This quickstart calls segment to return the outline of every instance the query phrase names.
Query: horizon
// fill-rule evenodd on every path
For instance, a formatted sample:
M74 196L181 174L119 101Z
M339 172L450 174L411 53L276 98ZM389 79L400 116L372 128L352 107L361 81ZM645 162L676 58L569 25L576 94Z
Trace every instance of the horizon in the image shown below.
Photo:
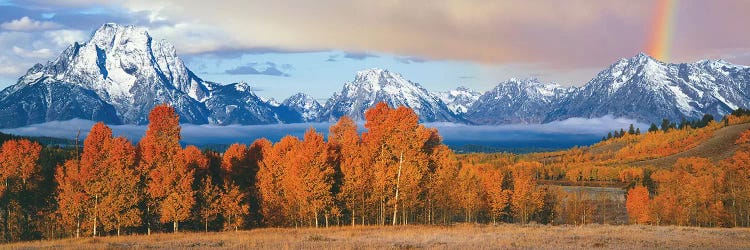
M590 8L590 12L577 13L575 6L556 6L550 3L527 4L515 7L503 6L475 14L470 17L455 11L475 9L481 5L466 2L432 6L416 12L425 14L398 28L392 23L377 25L371 22L414 7L377 5L357 11L366 13L364 20L347 20L348 26L366 23L379 29L392 28L394 32L412 31L405 36L403 48L391 43L371 43L369 38L381 39L382 34L342 29L339 33L359 36L344 44L301 31L297 25L306 23L295 18L287 23L277 23L263 15L243 17L228 9L228 17L250 24L269 22L279 27L271 30L261 27L244 27L245 32L236 32L236 25L205 20L185 20L193 9L173 10L160 9L164 2L143 5L138 3L89 3L85 1L67 2L50 5L33 2L0 1L0 12L5 14L0 20L0 44L11 49L0 53L0 89L13 84L31 65L52 60L70 43L87 41L90 33L102 24L110 22L147 28L154 39L171 41L188 67L203 79L224 84L247 81L262 96L280 101L298 92L304 92L323 103L359 70L371 68L384 68L400 74L432 91L449 91L461 85L482 93L511 78L536 78L545 83L556 83L562 86L581 86L607 66L622 58L628 58L642 52L667 63L696 61L706 59L722 59L745 66L750 60L750 51L741 49L750 39L739 32L729 32L707 25L720 21L735 22L747 17L722 13L715 8L742 9L746 2L726 2L721 6L707 6L701 2L679 1L644 1L633 4L599 3L579 8ZM531 18L540 19L539 27L508 27L498 24L493 14L518 11L516 23ZM495 35L484 37L469 36L461 43L441 33L473 29L482 30ZM717 33L727 38L708 40L701 43L689 42L684 38ZM456 43L450 45L434 42L421 44L424 49L414 46L413 42L437 37ZM603 23L614 23L632 31L613 35ZM505 34L518 34L520 41L536 41L530 44L519 44L503 37L497 37L499 30ZM484 43L483 39L491 39L495 44L477 55L471 45L478 46ZM561 42L541 41L562 31L569 32ZM346 19L341 17L318 20L328 26ZM293 12L297 10L268 6L270 12ZM545 14L560 17L555 22L542 18ZM435 13L452 13L449 19L441 19ZM549 51L554 48L556 53L537 55L537 51ZM601 48L581 48L592 42ZM452 48L456 53L442 51L445 46ZM499 25L496 29L481 28L492 24ZM528 56L508 51L528 51ZM563 8L563 13L555 13L554 8ZM327 8L329 4L322 4L313 8ZM598 11L614 15L593 15ZM593 36L596 41L587 41L586 36ZM540 31L546 31L547 35L535 36ZM586 51L574 57L569 53ZM429 21L452 25L440 26ZM714 11L697 12L703 8ZM690 25L703 21L703 25Z

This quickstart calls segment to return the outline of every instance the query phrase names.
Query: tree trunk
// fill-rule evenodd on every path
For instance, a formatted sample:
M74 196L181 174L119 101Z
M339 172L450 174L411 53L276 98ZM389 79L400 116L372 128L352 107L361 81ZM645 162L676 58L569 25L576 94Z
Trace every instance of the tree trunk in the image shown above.
M175 219L173 222L173 233L177 233L178 231L178 221Z
M76 222L76 238L79 238L80 236L80 219L77 219Z
M317 229L319 226L318 217L318 213L317 209L314 213L315 219L314 218L315 226Z
M396 226L397 220L397 214L398 208L397 210L399 198L399 192L400 178L403 160L403 152L401 152L399 159L399 165L397 174L397 178L395 194L394 209L392 225Z
M325 223L325 227L328 228L329 226L329 218L327 212L325 215L324 213Z
M208 217L205 217L205 232L208 232Z
M93 237L96 237L97 235L97 218L98 212L97 214L98 202L98 195L99 194L95 195L95 204L94 209L93 226Z
M147 203L147 235L150 235L151 231L150 225L151 220L150 215L150 205L149 207Z

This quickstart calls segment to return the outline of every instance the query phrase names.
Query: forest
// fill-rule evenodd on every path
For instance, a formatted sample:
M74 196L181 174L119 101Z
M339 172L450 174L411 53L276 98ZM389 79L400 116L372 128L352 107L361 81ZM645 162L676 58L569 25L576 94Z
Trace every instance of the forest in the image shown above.
M224 153L181 144L179 118L172 107L161 105L151 110L147 132L136 144L122 137L114 137L111 129L102 123L95 124L84 139L73 146L42 145L39 141L14 137L3 138L0 160L0 232L5 242L45 239L190 231L233 231L262 227L322 227L356 225L387 225L467 223L620 224L624 223L713 227L750 227L750 130L745 130L733 144L739 149L720 161L698 157L681 158L668 167L633 164L685 151L694 147L722 128L750 122L750 112L739 110L718 122L706 120L674 126L667 121L661 128L642 133L622 130L594 146L554 152L523 154L456 154L443 144L438 131L419 124L417 115L407 107L393 108L379 102L365 113L365 132L359 132L354 120L344 117L330 127L327 137L311 128L301 138L286 136L276 143L262 138L249 145L233 144ZM622 190L622 195L595 195L580 191L566 191L562 186L590 186L595 184ZM619 146L598 153L592 149Z

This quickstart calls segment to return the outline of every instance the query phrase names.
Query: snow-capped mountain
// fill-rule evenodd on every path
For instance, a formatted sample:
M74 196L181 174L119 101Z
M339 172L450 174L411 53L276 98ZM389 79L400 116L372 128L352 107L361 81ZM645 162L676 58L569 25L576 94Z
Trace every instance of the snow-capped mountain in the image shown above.
M200 100L206 97L208 93L203 81L186 68L182 61L177 57L174 47L166 41L154 41L145 29L132 26L122 26L114 24L105 24L95 31L89 41L83 44L75 43L68 47L60 56L44 65L37 64L18 80L17 89L39 85L72 85L92 91L103 101L114 107L117 116L124 123L142 124L146 122L146 115L156 104L169 103L173 105L184 122L197 123L207 123L208 110L200 104ZM20 113L33 113L44 107L49 107L57 105L62 96L70 93L50 93L53 97L34 107L30 106ZM18 92L8 93L7 99L13 96L21 97ZM77 103L76 96L70 96L71 103Z
M166 103L174 106L182 122L197 124L263 124L326 121L333 122L345 115L363 121L364 112L376 103L382 101L393 107L405 106L413 109L423 122L454 122L479 124L538 123L577 117L593 118L607 115L630 118L645 122L658 122L665 117L671 120L696 119L707 113L719 118L735 109L750 107L750 67L731 64L722 60L705 60L692 63L673 64L660 62L644 54L618 61L580 88L564 88L554 84L545 84L533 79L511 79L483 94L461 87L451 91L431 93L417 83L408 80L399 74L381 69L368 69L357 72L353 81L347 83L323 105L301 92L280 103L256 95L247 83L237 83L225 85L202 80L187 68L169 42L154 40L144 28L106 23L95 31L88 42L72 44L54 60L34 66L12 86L0 91L0 127L17 127L35 123L76 118L101 121L111 124L143 124L147 122L148 113L155 105Z
M657 122L664 118L676 121L683 119L698 119L705 113L711 114L717 119L737 108L750 106L750 68L732 64L722 60L705 60L694 63L673 64L660 62L643 53L634 57L621 60L601 72L552 112L548 116L545 121L559 120L574 117L598 117L611 114L616 117L626 117L647 122Z
M209 119L209 123L219 125L242 124L260 124L289 123L302 122L299 113L283 108L271 104L256 95L247 83L241 82L225 85L209 84L210 95L205 101L205 105L211 112Z
M482 93L469 89L463 86L460 86L453 90L442 92L434 92L434 95L441 99L448 107L454 114L465 114L472 105L472 104L478 100Z
M323 108L322 105L313 98L306 94L302 93L298 93L283 101L280 106L286 107L300 114L303 122L317 121L319 118Z
M341 91L336 93L326 102L324 110L321 116L322 121L334 121L345 115L357 120L363 120L365 111L378 102L383 101L392 107L405 106L413 109L420 116L420 121L427 122L439 121L462 122L462 118L456 115L438 98L417 83L409 81L399 74L382 69L368 69L357 72L354 81L346 83Z
M499 83L496 87L480 96L478 100L469 108L465 116L470 121L477 124L533 123L539 123L545 119L548 113L558 105L566 98L575 91L575 88L564 88L556 84L542 83L533 78L527 79L514 79Z
M154 40L144 28L109 23L102 26L93 33L89 41L82 44L74 43L53 61L35 65L13 85L0 92L0 127L12 127L55 120L63 120L75 118L103 121L114 124L143 124L147 122L148 113L155 105L166 103L173 106L183 122L197 124L213 123L222 125L236 123L247 124L293 122L300 121L299 114L279 114L275 112L289 112L262 101L245 85L236 84L225 86L205 81L193 74L185 65L169 42Z

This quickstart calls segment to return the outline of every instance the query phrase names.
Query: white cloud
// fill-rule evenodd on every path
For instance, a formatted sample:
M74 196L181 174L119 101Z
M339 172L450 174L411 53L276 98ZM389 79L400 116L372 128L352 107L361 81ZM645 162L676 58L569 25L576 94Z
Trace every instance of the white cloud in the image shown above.
M53 42L56 46L64 47L74 43L75 42L80 42L86 40L88 36L86 32L79 30L62 29L60 30L53 30L44 32L43 37Z
M0 64L0 75L17 75L21 73L22 71L23 70L18 67L13 65L4 65Z
M56 29L62 27L62 25L53 22L47 21L40 21L32 19L27 16L22 17L22 18L14 20L0 24L0 28L7 30L18 31L34 31Z
M13 46L12 51L18 55L22 57L33 58L46 58L50 57L54 54L53 53L50 49L46 48L39 49L33 50L28 50L15 46Z

